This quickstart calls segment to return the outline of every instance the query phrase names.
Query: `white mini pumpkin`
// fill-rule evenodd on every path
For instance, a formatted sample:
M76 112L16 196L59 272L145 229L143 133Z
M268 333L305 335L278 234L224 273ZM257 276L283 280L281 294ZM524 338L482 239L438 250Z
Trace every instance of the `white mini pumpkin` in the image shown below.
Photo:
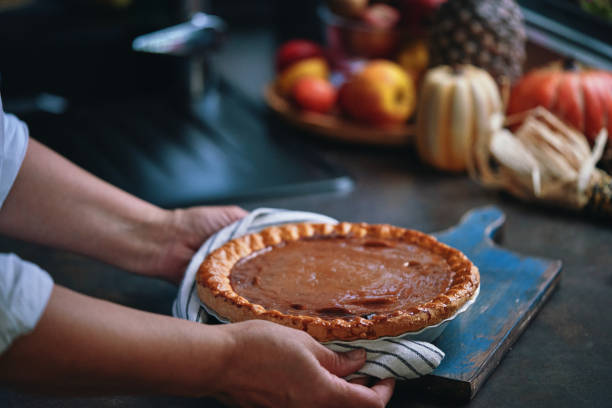
M436 67L428 71L424 79L419 102L417 117L416 144L419 154L424 161L440 169L454 171L462 171L466 169L466 159L468 150L472 148L473 142L490 128L490 118L497 113L503 114L503 107L498 87L490 75L484 70L468 65L454 67L446 66Z

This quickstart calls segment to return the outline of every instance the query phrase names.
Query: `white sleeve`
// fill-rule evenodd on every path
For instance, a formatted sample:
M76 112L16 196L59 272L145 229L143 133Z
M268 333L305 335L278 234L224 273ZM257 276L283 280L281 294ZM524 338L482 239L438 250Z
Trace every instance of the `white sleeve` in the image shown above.
M41 316L49 299L53 286L53 281L47 273L34 264L22 260L14 254L0 254L0 353L4 352L16 338L33 330ZM26 152L28 141L28 127L13 115L4 114L0 99L0 210L14 182Z
M26 153L28 141L28 129L26 125L13 115L4 113L2 109L2 103L0 99L0 209L3 204L13 184Z
M4 352L16 338L32 331L42 315L49 299L53 286L53 281L47 273L34 264L22 260L14 254L0 254L0 353Z

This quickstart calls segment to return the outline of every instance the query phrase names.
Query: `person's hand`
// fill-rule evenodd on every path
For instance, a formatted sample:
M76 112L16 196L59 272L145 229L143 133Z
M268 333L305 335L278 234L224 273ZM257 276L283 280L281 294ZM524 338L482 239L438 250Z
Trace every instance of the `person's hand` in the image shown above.
M378 382L370 388L356 383L347 382L342 378L360 369L365 362L365 352L361 350L345 353L336 353L324 347L304 332L264 321L255 320L229 325L223 327L231 336L231 351L228 363L218 377L216 397L230 406L245 407L283 407L287 408L310 407L326 408L324 407L383 408L388 402L394 390L394 379L386 379Z
M220 229L245 216L247 212L238 206L202 206L168 211L162 223L157 229L162 231L153 234L159 237L161 251L159 251L158 256L147 259L142 267L142 272L178 284L182 278L184 271L194 254L209 237Z

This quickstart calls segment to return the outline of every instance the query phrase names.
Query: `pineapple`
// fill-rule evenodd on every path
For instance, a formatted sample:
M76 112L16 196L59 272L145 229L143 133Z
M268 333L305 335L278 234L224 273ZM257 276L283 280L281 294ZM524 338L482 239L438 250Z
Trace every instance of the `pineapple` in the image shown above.
M487 70L500 84L515 81L522 74L522 67L525 57L525 32L522 13L514 0L450 0L442 5L435 16L431 29L430 44L431 61L433 66L440 65L471 64Z

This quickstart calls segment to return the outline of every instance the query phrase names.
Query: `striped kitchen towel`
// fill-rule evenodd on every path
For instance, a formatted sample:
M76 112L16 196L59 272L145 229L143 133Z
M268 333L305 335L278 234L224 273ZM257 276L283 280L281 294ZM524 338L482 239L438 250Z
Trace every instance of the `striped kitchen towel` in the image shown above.
M245 217L222 229L208 239L197 252L190 263L179 288L178 295L173 305L173 316L202 323L206 323L210 314L222 322L227 322L199 301L195 279L198 268L208 254L233 238L256 232L267 227L288 223L312 222L317 223L338 223L335 219L317 213L261 208L251 212ZM431 343L406 339L401 337L385 338L374 340L360 340L349 342L332 342L323 344L334 351L343 352L358 348L366 349L367 356L366 364L359 371L346 378L365 376L380 378L394 377L398 379L411 379L431 373L440 363L444 357L444 353Z

